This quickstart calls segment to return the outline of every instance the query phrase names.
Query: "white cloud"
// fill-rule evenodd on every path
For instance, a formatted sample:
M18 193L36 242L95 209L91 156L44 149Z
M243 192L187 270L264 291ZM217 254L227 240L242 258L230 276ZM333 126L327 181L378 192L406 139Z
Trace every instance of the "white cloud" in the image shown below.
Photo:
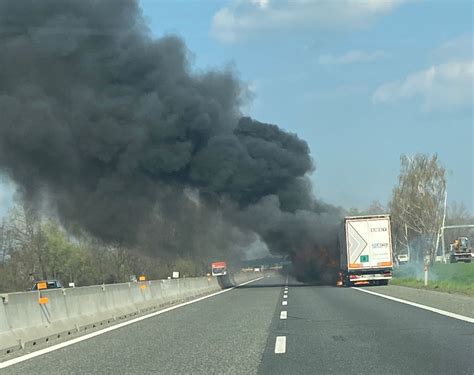
M348 0L330 1L302 0L286 0L275 2L267 0L233 0L229 5L220 9L213 17L211 31L212 35L224 42L233 42L246 37L253 33L257 33L261 31L302 28L312 28L316 27L323 28L347 28L363 26L377 16L388 13L405 0Z
M474 48L474 34L465 34L460 36L450 39L444 42L440 47L435 50L435 56L445 61L448 60L473 60L474 58L473 52Z
M264 9L267 8L268 4L269 4L269 0L251 0L253 4L257 5L259 7Z
M342 55L338 56L327 54L319 56L318 63L322 65L344 65L358 63L367 63L382 59L388 56L384 51L367 52L358 50L354 50L346 53Z
M403 81L397 82L386 83L380 86L375 92L372 99L374 103L388 103L415 98L420 98L422 102L422 108L427 111L443 109L455 109L473 105L474 64L474 60L466 61L451 62L432 66L427 69L416 72L406 77Z

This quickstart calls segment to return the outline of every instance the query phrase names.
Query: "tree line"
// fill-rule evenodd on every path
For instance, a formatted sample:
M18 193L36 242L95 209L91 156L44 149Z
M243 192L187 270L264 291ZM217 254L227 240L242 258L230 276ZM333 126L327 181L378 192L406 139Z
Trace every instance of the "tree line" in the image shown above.
M190 256L161 258L151 254L146 254L136 249L117 244L106 244L80 231L74 231L74 235L69 234L58 221L43 216L35 209L25 204L18 204L11 209L1 222L0 227L0 292L23 291L32 287L34 280L57 279L67 286L71 281L77 286L93 285L108 283L129 282L132 276L146 275L147 279L155 279L171 277L173 271L179 272L182 278L206 275L209 266L207 262Z
M173 271L180 272L180 276L189 277L205 275L209 270L210 261L217 260L217 249L195 244L207 248L198 253L192 249L188 252L174 254L167 252L148 253L142 249L131 248L119 243L104 243L78 229L67 230L56 220L42 215L39 210L22 203L13 207L0 223L0 292L21 291L31 287L35 280L46 279L60 279L65 285L72 281L77 286L92 285L130 281L131 276L145 274L148 279L169 278ZM409 248L411 260L421 262L428 258L433 263L441 245L440 238L442 225L469 224L474 223L474 219L463 204L452 203L447 209L445 222L443 224L446 194L446 171L440 164L436 155L417 154L411 157L402 154L400 173L390 201L386 207L375 200L365 211L353 208L346 213L354 215L390 213L392 218L393 244L395 254L406 253ZM473 240L474 230L458 229L446 232L446 246L458 236L470 236ZM237 256L229 253L224 257L231 260L237 265Z
M386 207L375 200L366 210L351 209L348 213L353 215L390 213L392 221L393 245L395 254L405 253L409 252L411 260L417 262L422 262L426 260L432 263L441 252L442 245L441 236L443 226L451 225L474 224L474 219L463 204L454 202L445 208L447 193L446 171L439 161L437 155L417 154L413 156L402 155L400 159L401 165L397 184L393 190L391 199ZM474 238L474 230L467 228L445 231L446 246L459 236L465 236Z

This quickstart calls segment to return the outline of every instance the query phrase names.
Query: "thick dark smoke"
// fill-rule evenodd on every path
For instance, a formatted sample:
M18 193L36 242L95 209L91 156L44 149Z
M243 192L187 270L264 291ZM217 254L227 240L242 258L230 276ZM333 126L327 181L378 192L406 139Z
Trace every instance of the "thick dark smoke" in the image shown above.
M2 0L0 6L0 169L19 185L26 199L37 202L47 196L65 223L78 225L99 238L128 244L153 243L156 251L194 251L197 244L211 243L222 250L258 235L274 253L288 254L297 261L301 256L316 266L311 268L321 275L334 253L335 243L334 227L338 219L337 209L315 202L306 174L314 169L306 142L274 125L262 123L240 115L242 87L232 72L213 71L202 74L192 73L188 60L188 53L182 40L171 36L155 40L148 31L136 0L22 0Z

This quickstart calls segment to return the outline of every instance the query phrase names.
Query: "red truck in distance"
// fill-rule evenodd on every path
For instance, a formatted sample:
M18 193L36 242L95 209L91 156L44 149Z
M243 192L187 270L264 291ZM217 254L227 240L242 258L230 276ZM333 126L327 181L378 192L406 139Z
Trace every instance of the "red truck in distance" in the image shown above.
M227 275L227 266L226 262L221 261L219 262L213 262L211 265L211 270L212 276L220 276Z

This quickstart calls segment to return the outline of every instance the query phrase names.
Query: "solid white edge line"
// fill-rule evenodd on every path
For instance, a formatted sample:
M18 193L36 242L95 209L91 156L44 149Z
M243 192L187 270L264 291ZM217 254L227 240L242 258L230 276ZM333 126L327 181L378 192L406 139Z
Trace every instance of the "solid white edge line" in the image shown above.
M262 277L245 282L233 287L226 289L192 300L176 305L136 318L87 334L62 343L61 343L30 353L0 363L0 369L9 367L11 366L28 360L69 346L106 333L129 325L173 310L188 305L231 291L237 287L242 286L263 279Z
M287 319L287 311L281 311L280 315L280 319L283 320Z
M282 354L286 353L286 336L278 336L276 337L274 353L277 354Z
M288 304L288 301L282 301L282 305L285 306Z
M352 289L362 292L370 294L384 298L397 302L413 306L422 309L436 313L442 315L474 324L474 318L472 318L458 314L443 310L428 306L413 302L386 295L367 290L362 289L354 287Z

